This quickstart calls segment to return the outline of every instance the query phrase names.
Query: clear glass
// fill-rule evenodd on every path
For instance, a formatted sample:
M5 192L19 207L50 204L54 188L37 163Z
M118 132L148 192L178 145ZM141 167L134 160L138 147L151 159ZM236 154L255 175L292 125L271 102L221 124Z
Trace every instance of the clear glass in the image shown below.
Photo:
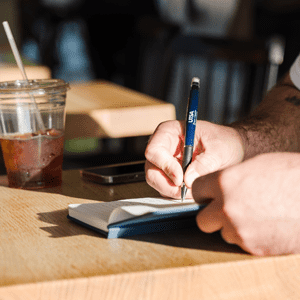
M9 183L10 188L36 189L52 187L60 185L62 181L62 169L64 137L65 115L65 107L66 95L70 85L62 80L54 79L49 79L45 80L30 80L29 83L25 81L0 82L0 140Z

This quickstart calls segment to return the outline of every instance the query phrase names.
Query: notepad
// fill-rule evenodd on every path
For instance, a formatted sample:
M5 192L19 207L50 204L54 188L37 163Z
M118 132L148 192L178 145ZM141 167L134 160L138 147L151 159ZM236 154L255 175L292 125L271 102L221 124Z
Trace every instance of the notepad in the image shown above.
M205 205L198 205L191 198L183 201L163 198L138 198L136 199L130 199L108 202L94 203L72 204L68 206L69 213L68 218L82 225L86 226L107 236L107 238L118 238L141 234L146 234L196 226L195 216Z

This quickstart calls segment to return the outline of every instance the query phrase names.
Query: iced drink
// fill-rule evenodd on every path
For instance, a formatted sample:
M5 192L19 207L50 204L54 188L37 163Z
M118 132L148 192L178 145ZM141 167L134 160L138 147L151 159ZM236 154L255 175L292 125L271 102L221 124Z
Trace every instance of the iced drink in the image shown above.
M62 80L58 79L46 79L39 80L0 82L0 141L8 178L9 186L13 188L32 189L37 189L57 186L62 183L62 169L65 119L65 105L66 95L69 85Z
M57 130L53 129L41 134L32 134L14 135L8 139L1 139L1 145L9 182L9 186L16 188L33 189L51 187L57 186L61 184L62 165L63 155L63 133Z

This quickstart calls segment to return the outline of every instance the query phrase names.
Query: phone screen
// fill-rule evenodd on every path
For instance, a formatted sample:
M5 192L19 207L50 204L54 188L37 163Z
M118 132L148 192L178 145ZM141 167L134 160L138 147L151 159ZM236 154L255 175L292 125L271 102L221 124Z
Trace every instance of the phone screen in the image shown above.
M140 181L145 181L145 161L136 162L121 164L105 166L98 167L81 170L81 176L86 179L95 182L102 184L111 184L126 183Z
M129 174L133 173L144 172L144 163L140 163L136 164L132 164L115 166L114 165L106 167L101 167L88 170L88 171L99 175L108 176L115 176L125 174Z

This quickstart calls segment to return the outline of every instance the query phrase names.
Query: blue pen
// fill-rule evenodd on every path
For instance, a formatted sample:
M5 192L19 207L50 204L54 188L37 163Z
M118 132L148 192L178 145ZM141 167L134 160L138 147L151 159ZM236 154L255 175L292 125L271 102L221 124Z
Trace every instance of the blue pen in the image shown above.
M200 83L200 79L194 76L191 83L190 95L188 100L188 104L186 116L185 135L185 140L184 149L183 160L182 164L183 172L184 173L191 162L193 154L194 146L194 139L197 120L198 109L199 95ZM185 198L187 190L185 183L183 182L181 190L181 200L183 201Z

